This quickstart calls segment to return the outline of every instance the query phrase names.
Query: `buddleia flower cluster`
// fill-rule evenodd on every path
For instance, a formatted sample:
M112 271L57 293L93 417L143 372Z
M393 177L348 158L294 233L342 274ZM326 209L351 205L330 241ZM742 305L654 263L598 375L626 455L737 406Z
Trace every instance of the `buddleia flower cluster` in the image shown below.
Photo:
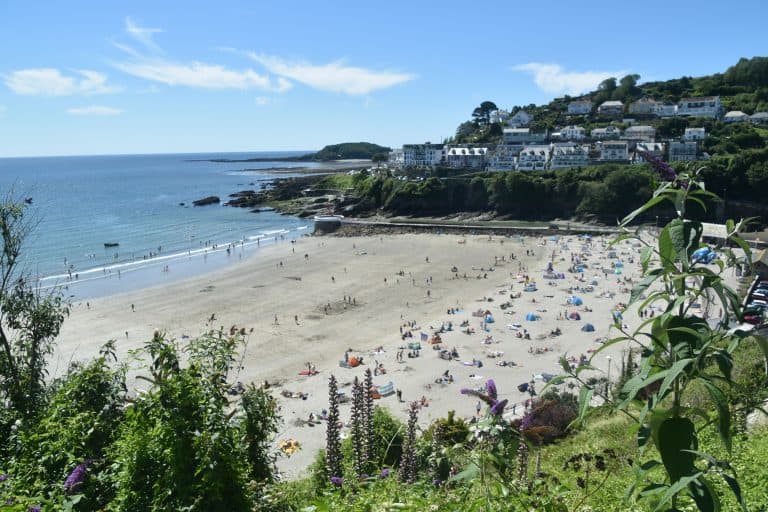
M473 389L465 388L460 389L461 394L478 397L490 407L489 412L490 415L499 417L503 414L504 410L508 403L508 399L498 400L498 392L495 383L491 378L486 383L485 388L485 392L478 391Z
M363 447L365 459L369 464L374 458L374 428L373 421L374 409L373 386L373 373L368 367L365 372L363 403L363 425L364 443Z
M677 174L671 166L666 162L647 151L637 150L637 152L645 161L649 163L654 170L660 175L660 177L666 181L672 182L677 178Z

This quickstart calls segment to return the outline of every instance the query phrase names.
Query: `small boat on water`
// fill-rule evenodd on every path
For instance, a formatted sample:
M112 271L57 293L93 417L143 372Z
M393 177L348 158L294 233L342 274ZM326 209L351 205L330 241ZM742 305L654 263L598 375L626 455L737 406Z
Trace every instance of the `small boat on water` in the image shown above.
M33 199L32 197L28 197L24 199L24 200L26 204L31 204L33 203Z
M109 248L118 247L120 243L116 242L105 242L104 245L105 248Z
M317 215L313 217L316 222L341 222L344 217L343 215Z

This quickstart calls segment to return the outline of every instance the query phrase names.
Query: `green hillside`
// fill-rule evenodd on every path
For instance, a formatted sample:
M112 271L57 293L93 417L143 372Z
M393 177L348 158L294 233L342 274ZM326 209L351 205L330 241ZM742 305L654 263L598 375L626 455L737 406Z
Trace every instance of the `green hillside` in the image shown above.
M325 161L349 159L373 159L374 155L383 153L387 153L392 149L372 143L364 142L348 142L332 145L328 145L316 153L305 155L301 160L316 161Z

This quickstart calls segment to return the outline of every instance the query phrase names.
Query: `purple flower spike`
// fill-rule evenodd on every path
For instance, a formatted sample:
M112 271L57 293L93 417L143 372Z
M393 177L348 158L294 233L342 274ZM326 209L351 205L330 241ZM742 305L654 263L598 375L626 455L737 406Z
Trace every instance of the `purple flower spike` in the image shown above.
M498 416L502 414L505 408L508 403L508 399L505 399L500 401L496 401L493 405L490 410L490 413L493 415Z
M381 478L383 479L389 477L390 473L390 471L388 468L384 468L381 472L380 477Z
M438 486L440 486L442 484L442 480L438 479L433 479L433 485Z
M336 476L332 476L330 479L331 482L334 486L341 487L343 483L343 478Z
M41 506L39 505L35 505L37 506L32 506L28 508L28 512L41 512L42 510Z
M495 383L493 379L489 379L486 384L486 391L489 397L493 399L494 400L496 400L498 396L497 391L497 389Z
M77 490L84 482L87 475L87 463L85 462L78 465L67 478L65 481L64 486L66 492L71 492Z
M3 482L7 480L7 475L5 474L0 474L0 482Z

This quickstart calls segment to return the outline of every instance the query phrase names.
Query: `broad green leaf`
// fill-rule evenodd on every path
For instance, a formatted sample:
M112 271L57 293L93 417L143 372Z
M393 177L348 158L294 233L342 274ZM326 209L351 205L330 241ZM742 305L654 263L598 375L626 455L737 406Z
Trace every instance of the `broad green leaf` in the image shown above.
M698 380L703 384L709 393L714 403L718 413L718 431L721 439L730 454L732 446L732 440L730 428L731 422L730 412L727 397L720 389L707 379L699 378Z
M720 501L718 496L708 481L702 476L688 484L688 489L700 512L720 512Z
M677 482L682 478L695 472L695 455L687 450L696 450L698 446L694 423L689 419L682 417L666 418L658 427L656 436L658 440L657 447L663 463L671 482Z
M633 221L638 215L648 210L665 199L663 196L654 196L643 205L638 208L629 214L621 221L620 226L623 227L627 225Z
M692 358L686 358L678 361L669 369L657 393L661 400L663 399L667 391L671 385L693 360Z
M668 271L672 271L676 270L674 266L676 256L674 247L670 233L670 226L666 225L659 234L658 243L658 250L660 261L664 269Z
M593 395L593 389L587 386L582 386L579 396L579 402L578 421L582 423L584 419L589 408L590 402Z
M697 479L702 473L696 473L694 475L683 477L669 487L667 489L654 510L656 512L663 510L665 506L670 500L687 486L691 482Z
M741 507L744 512L747 512L747 507L743 494L742 496L741 488L737 480L733 477L725 473L721 473L721 475L733 493Z

